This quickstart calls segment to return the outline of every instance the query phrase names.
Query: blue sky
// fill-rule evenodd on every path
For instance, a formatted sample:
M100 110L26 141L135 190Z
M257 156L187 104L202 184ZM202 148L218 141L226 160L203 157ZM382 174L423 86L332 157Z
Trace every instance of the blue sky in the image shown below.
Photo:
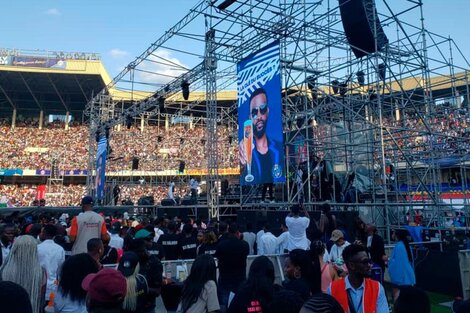
M113 0L2 0L0 26L0 48L19 48L17 49L81 52L96 52L101 54L104 64L112 77L157 39L169 28L179 21L198 0L139 0L135 1ZM470 0L425 0L425 21L427 28L442 35L451 36L457 43L465 55L469 55L470 49L467 37L470 21L466 15L470 12ZM406 1L404 0L388 0L392 1Z

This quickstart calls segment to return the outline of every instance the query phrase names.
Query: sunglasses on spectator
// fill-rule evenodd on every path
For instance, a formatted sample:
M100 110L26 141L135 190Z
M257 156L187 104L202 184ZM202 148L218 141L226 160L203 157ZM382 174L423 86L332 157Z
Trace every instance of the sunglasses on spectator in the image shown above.
M258 106L259 107L254 108L251 110L251 114L253 119L257 118L258 114L258 112L263 115L266 114L267 110L267 103L265 103Z

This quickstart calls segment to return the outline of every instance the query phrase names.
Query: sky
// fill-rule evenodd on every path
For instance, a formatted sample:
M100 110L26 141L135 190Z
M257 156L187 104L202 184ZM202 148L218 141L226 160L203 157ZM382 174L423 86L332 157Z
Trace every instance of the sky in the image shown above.
M99 53L108 72L113 77L145 50L167 30L181 19L199 0L71 0L0 0L2 4L0 12L0 48L77 52L92 52ZM425 23L427 28L442 35L452 37L466 56L470 56L470 45L467 38L470 21L467 16L470 11L470 0L424 0ZM404 0L387 0L391 1L406 1Z

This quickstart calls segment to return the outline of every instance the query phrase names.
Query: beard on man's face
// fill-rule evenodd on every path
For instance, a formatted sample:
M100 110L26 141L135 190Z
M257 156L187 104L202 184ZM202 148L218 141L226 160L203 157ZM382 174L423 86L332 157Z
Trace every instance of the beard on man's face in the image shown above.
M255 124L254 125L253 130L253 134L256 138L260 138L265 134L266 130L267 120L263 121L259 121ZM257 126L260 125L260 127Z

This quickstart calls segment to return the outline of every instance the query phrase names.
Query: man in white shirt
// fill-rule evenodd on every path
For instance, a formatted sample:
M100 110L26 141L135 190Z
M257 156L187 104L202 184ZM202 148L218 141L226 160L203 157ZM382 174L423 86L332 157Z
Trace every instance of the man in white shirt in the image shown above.
M174 186L175 186L174 182L171 182L169 186L168 192L167 196L168 194L168 199L174 200L173 201L175 205L176 203L176 201L174 197Z
M259 249L259 247L258 247L261 240L261 237L264 235L265 231L265 226L266 222L262 222L261 225L261 230L259 230L256 234L256 238L257 252ZM257 254L259 255L258 251Z
M277 246L276 253L278 254L282 254L287 253L288 249L288 245L289 235L288 229L284 222L282 222L280 227L282 232L277 238Z
M120 238L121 223L119 222L114 222L116 223L112 224L110 232L111 233L110 238L109 246L117 249L121 249L123 248L124 240L121 236Z
M265 230L266 229L263 235L262 235L258 244L258 255L271 255L276 254L277 246L277 238L272 233L267 230L269 228L266 224L265 226Z
M330 239L330 240L334 242L334 244L331 249L330 252L330 262L336 262L337 258L342 258L342 253L344 249L345 248L350 245L350 243L344 239L344 235L342 231L337 229L332 232L332 235Z
M246 227L246 231L242 233L243 237L243 240L247 242L250 250L249 255L254 255L254 245L256 241L256 236L252 231L252 225L251 223L247 223Z
M285 221L288 228L289 235L288 242L288 252L296 249L309 250L310 242L307 238L306 233L306 229L308 228L310 221L308 213L304 208L302 211L306 216L300 216L301 208L299 205L293 205L291 208L291 213L286 217Z
M63 248L59 245L54 242L53 239L57 234L57 230L56 226L49 224L43 225L43 227L41 232L39 236L42 242L38 246L38 255L39 261L42 267L46 270L47 274L47 284L46 289L45 300L48 301L52 292L56 293L57 289L57 285L56 282L58 278L58 272L63 263L65 259L65 252Z

